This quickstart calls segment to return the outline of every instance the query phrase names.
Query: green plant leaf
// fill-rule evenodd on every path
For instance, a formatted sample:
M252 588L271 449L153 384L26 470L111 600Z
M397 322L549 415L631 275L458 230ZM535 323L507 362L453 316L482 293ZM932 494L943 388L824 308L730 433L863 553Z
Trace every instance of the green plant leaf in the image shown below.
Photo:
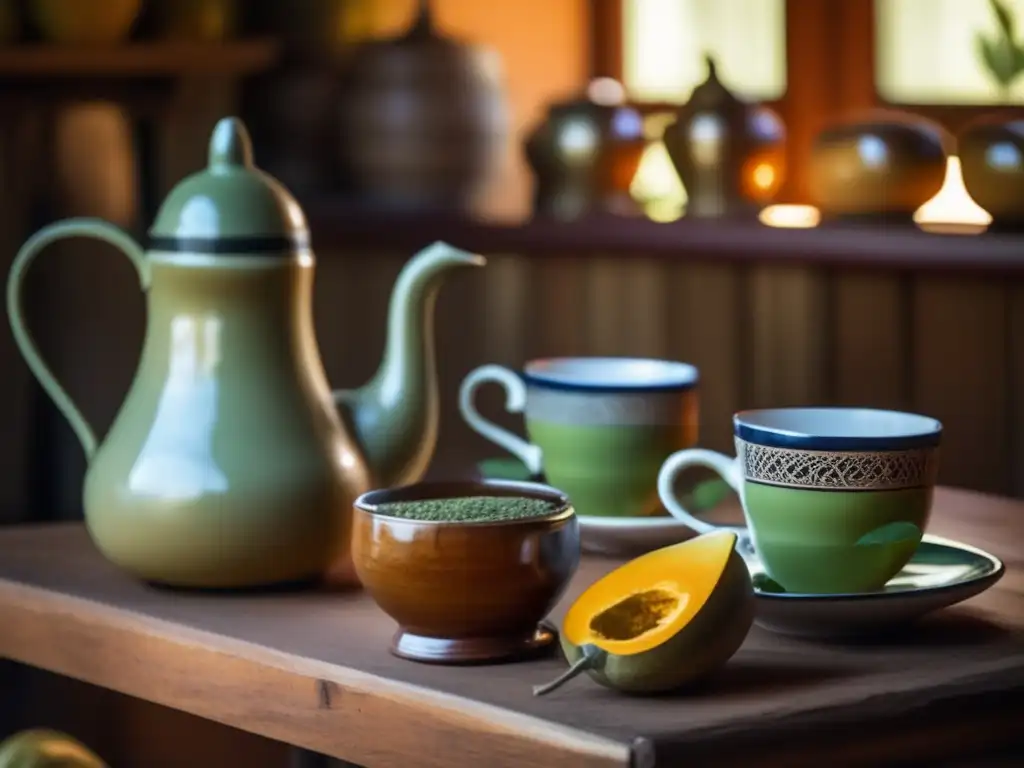
M999 86L1006 88L1018 73L1015 71L1017 54L1016 49L1003 44L994 42L982 35L977 35L976 42L979 56L988 71Z
M990 6L995 16L1004 40L1012 47L1015 41L1015 21L1009 9L999 0L989 0Z
M869 546L910 543L915 547L919 544L923 534L922 530L913 523L905 521L896 521L876 528L860 537L856 542L856 546Z

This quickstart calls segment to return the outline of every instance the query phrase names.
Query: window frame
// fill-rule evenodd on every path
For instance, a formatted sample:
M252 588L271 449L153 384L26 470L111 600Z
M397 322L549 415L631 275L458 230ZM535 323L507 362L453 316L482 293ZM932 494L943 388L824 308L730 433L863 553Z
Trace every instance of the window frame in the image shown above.
M787 180L779 194L779 202L806 202L808 197L806 172L808 155L815 135L827 124L848 115L876 108L903 110L934 120L955 134L978 115L1005 114L1020 116L1024 108L1013 105L966 105L906 104L887 101L877 92L875 73L875 0L785 0L786 65L786 91L779 99L762 102L778 112L787 128ZM623 32L624 0L592 0L591 68L593 76L623 78ZM680 105L673 103L634 102L634 106L644 113L671 111Z

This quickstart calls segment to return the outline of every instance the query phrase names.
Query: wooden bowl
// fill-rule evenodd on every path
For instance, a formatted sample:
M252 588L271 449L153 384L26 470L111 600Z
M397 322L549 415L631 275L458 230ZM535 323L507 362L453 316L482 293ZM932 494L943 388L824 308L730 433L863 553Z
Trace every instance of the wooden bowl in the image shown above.
M362 494L354 504L352 560L360 581L381 609L400 625L390 648L396 656L424 662L457 663L489 662L530 656L549 647L555 635L540 624L565 590L580 561L579 523L567 496L547 485L513 481L468 481L418 484ZM496 522L459 523L405 519L376 513L377 506L390 502L484 495L540 498L552 502L556 509L546 517Z

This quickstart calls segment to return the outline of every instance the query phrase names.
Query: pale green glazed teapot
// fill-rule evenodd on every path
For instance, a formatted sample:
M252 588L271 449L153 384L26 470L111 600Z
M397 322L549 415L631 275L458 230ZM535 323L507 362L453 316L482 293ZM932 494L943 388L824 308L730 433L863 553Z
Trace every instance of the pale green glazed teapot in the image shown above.
M13 263L8 282L8 311L15 339L33 373L73 427L89 460L84 489L85 521L95 545L111 562L144 580L176 586L214 588L263 586L347 572L352 500L367 489L416 482L426 469L437 437L438 401L431 316L440 280L456 268L483 265L485 259L437 242L405 265L391 296L387 345L378 372L362 389L331 392L326 379L312 325L312 293L315 261L303 212L284 187L254 167L250 139L240 120L226 117L217 124L210 142L208 168L182 181L165 200L151 229L148 253L116 226L94 219L70 219L45 227L24 244ZM128 395L102 443L40 357L23 318L21 284L32 261L49 243L68 237L92 237L115 245L131 259L148 299L148 321L140 363Z

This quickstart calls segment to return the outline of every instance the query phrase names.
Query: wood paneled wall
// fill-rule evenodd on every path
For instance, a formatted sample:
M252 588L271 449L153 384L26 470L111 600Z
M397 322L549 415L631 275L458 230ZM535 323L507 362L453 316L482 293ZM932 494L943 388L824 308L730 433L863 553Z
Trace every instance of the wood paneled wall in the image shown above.
M740 408L813 404L842 404L913 410L939 417L945 428L940 482L996 493L1024 495L1024 281L918 273L769 266L595 255L591 257L551 258L496 255L482 272L458 275L444 288L438 303L438 345L444 402L439 460L446 464L496 452L461 423L454 400L459 380L475 366L491 361L516 367L531 357L566 354L655 356L692 362L702 370L702 444L723 451L731 450L731 413ZM391 283L408 254L322 252L316 308L325 365L335 380L353 384L371 373L383 341L384 310ZM501 414L501 394L484 392L486 410L509 425L516 421Z

